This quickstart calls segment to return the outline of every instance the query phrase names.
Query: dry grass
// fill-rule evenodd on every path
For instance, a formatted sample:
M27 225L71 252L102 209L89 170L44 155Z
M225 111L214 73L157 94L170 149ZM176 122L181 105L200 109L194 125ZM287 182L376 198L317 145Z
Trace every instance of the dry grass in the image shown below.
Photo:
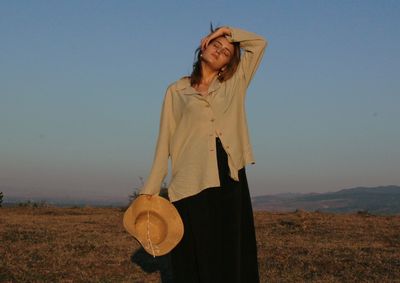
M172 282L168 256L154 258L144 252L132 237L126 233L122 225L123 210L115 208L31 208L0 208L0 282L164 282ZM313 212L275 213L255 211L255 215L260 273L262 282L400 282L400 216L373 216L366 214L349 214L343 215Z

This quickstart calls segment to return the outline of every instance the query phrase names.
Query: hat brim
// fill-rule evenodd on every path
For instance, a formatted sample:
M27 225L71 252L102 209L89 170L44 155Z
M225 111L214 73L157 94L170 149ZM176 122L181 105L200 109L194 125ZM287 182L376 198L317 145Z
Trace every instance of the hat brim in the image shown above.
M156 256L164 255L170 252L179 242L183 238L184 228L183 223L178 211L173 204L166 199L158 195L154 195L149 198L145 195L139 195L131 204L124 214L123 220L123 224L125 228L141 245L149 254ZM159 225L162 232L157 235L152 235L160 239L159 243L149 243L147 229L143 229L143 221L148 221L154 223L151 225ZM150 218L143 217L147 215Z

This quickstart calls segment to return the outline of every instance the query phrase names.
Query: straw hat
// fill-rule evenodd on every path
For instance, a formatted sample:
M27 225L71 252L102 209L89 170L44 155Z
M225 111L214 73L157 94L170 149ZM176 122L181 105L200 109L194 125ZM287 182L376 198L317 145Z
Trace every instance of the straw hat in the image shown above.
M175 206L168 200L158 195L153 195L149 199L147 195L139 195L124 213L123 224L125 228L142 246L146 251L154 257L166 254L172 250L179 242L183 238L184 229L182 220Z

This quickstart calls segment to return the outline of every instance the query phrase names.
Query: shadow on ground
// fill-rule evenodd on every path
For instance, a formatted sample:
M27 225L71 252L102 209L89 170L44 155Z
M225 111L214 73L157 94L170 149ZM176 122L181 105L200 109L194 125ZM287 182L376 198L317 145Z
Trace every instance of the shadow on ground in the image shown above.
M161 256L154 257L147 253L143 248L140 248L134 252L131 257L131 262L132 262L138 265L147 273L153 273L159 271L161 276L161 283L173 283L172 270L170 254L168 254Z

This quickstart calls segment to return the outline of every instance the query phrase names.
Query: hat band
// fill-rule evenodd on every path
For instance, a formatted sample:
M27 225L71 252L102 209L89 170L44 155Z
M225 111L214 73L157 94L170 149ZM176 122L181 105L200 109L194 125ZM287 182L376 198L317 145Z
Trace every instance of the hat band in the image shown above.
M152 242L150 236L150 208L147 212L147 239L148 243L147 247L150 247L154 258L156 257ZM160 250L158 246L158 245L154 245L156 246L155 248L157 251L158 254ZM152 207L152 202L151 205Z

